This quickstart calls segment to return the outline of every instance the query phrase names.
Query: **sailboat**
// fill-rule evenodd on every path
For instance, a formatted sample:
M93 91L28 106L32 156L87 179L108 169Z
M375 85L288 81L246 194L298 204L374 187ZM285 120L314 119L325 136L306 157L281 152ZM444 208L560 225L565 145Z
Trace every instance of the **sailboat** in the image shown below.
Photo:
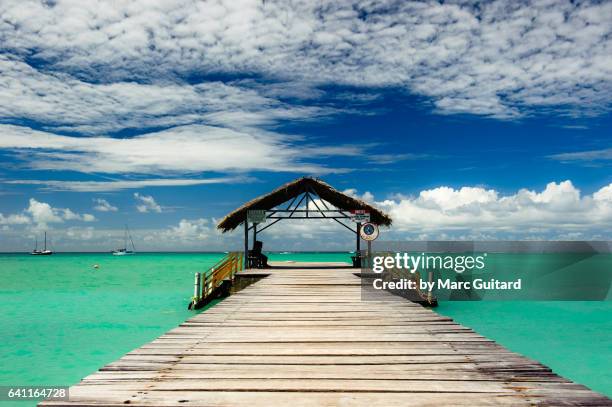
M135 249L134 244L127 225L125 225L124 241L124 245L123 248L120 248L112 251L112 254L116 256L131 255L135 254ZM128 250L127 245L128 237L131 243L132 250Z
M36 240L35 247L33 251L32 250L31 255L50 255L54 253L52 251L47 249L47 234L45 230L44 237L44 246L43 250L39 250L38 247L38 243L36 238Z

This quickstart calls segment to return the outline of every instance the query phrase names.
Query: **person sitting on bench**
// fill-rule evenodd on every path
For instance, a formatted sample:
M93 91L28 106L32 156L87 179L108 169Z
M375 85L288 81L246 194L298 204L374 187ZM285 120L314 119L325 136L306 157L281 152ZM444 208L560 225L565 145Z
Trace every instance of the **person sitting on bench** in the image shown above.
M268 264L268 257L262 253L263 243L260 241L255 241L253 249L249 251L249 264L251 268L265 268L269 267Z

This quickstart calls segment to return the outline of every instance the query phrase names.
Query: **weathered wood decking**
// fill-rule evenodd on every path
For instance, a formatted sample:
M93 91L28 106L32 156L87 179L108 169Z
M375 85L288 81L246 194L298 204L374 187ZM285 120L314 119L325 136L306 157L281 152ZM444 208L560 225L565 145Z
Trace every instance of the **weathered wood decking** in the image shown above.
M184 324L101 369L70 389L70 401L43 402L43 405L91 406L129 404L164 406L176 405L237 406L385 406L582 405L612 405L611 400L556 375L543 365L516 354L432 311L392 295L374 303L360 300L360 282L351 269L264 270L269 276L226 299L211 309L188 320Z

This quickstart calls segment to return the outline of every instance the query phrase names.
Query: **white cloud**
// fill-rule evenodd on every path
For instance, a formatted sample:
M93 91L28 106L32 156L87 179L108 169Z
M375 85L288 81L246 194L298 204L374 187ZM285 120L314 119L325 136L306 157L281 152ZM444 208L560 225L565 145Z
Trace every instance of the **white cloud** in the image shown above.
M93 215L85 213L86 214L78 214L67 208L63 209L58 209L62 215L62 219L67 220L76 220L86 222L92 222L96 220L96 219Z
M176 77L187 77L193 74L244 74L285 79L304 84L344 84L368 87L393 86L429 97L440 113L470 113L507 117L529 114L534 106L548 108L574 115L602 113L610 108L612 4L608 2L554 0L539 2L517 2L510 0L483 2L401 2L390 0L375 2L345 1L211 1L180 0L171 2L143 0L121 3L106 1L79 3L59 0L52 3L18 0L6 0L0 6L0 34L4 48L18 57L28 55L44 62L45 75L61 78L64 72L96 84L101 76L107 81L125 81L138 78L145 82L178 82ZM125 100L129 110L154 112L153 117L164 117L172 91L160 103L154 97L148 107L146 86ZM8 87L12 99L21 100L20 91L44 110L47 93L36 94L28 84L21 81ZM176 91L178 116L190 114L180 101L193 97ZM90 86L80 83L77 93L85 95L93 89L104 89L105 83ZM93 104L83 111L89 116L96 110ZM92 115L101 118L105 106ZM303 92L310 97L317 92ZM101 106L113 105L103 100Z
M142 213L153 212L162 213L162 208L155 200L152 196L142 195L138 193L134 193L134 197L138 203L136 207L138 211Z
M34 222L38 224L45 225L49 223L58 223L64 221L60 215L58 210L51 207L48 203L40 202L32 198L29 201L29 207L25 210L32 218Z
M434 156L426 154L421 154L407 153L405 154L371 154L367 156L368 163L377 164L390 164L395 163L400 161L411 160L418 160L431 158L435 158Z
M374 198L373 194L368 191L365 192L361 195L359 195L357 189L355 188L350 188L345 190L344 189L343 193L355 198L360 199L367 202L373 202Z
M24 215L20 214L13 214L6 216L0 213L0 225L17 225L26 224L30 223L31 219L28 217Z
M220 178L197 179L156 179L134 180L93 181L70 181L48 180L8 180L3 182L7 184L28 185L43 185L46 189L60 191L91 192L104 192L149 187L176 186L188 186L227 183L235 183L248 182L252 178L244 177L218 177ZM93 208L99 211L105 211L102 206L99 205ZM107 209L113 211L113 209L109 208Z
M585 163L603 161L612 161L612 147L607 149L595 150L575 152L566 153L562 153L549 156L549 158L563 162L583 162Z
M612 184L602 188L591 195L583 195L569 180L558 183L551 182L541 191L522 189L511 195L504 195L495 190L478 187L463 187L458 189L443 187L422 191L415 197L402 197L376 202L378 206L387 211L394 220L393 231L414 234L449 231L466 231L470 233L485 232L494 235L513 233L517 236L525 236L530 233L554 235L561 232L598 230L607 231L612 224Z
M0 114L5 118L24 118L44 123L47 129L79 132L85 134L95 134L131 128L171 127L202 122L223 127L240 128L273 124L281 120L304 120L336 113L336 109L330 107L322 108L314 106L293 106L264 95L258 90L251 87L228 84L215 81L192 85L178 82L142 83L123 81L96 84L84 81L66 74L51 74L40 71L18 59L0 55L0 94L5 102L0 107Z
M182 240L182 241L199 240L203 240L215 235L215 225L211 225L211 223L208 219L200 218L191 220L185 219L181 219L178 225L170 227L164 234L166 238Z
M594 200L600 202L610 204L612 204L612 184L602 188L593 194L593 196Z
M572 2L565 0L525 3L501 0L476 4L472 2L370 2L252 1L240 2L216 0L136 1L124 4L108 1L77 3L70 1L7 0L0 3L0 36L3 51L0 57L0 115L5 122L32 123L38 130L1 123L0 148L22 160L28 169L130 174L189 174L207 172L287 171L314 174L349 171L323 162L323 158L364 155L366 146L316 146L280 131L282 123L323 118L342 113L374 113L363 108L384 89L392 88L426 97L428 106L442 114L469 113L510 119L539 112L586 117L609 112L612 100L612 2ZM46 185L55 189L102 191L132 188L133 181L107 183L50 181ZM565 161L609 160L609 150L559 154L554 159ZM401 160L427 158L418 154L367 154L374 163L385 165ZM348 85L350 90L327 93L325 85ZM108 137L120 131L123 138Z
M126 139L103 137L74 137L58 135L13 125L0 125L0 148L29 152L23 158L27 160L30 168L40 170L70 170L88 173L177 173L211 171L242 171L257 170L317 173L334 171L321 165L302 162L302 156L308 152L309 158L326 157L334 155L353 156L363 151L357 147L347 149L342 147L318 148L304 146L300 148L288 137L274 133L259 131L243 132L225 128L197 125L183 126ZM73 181L73 185L84 185Z
M34 198L30 198L28 208L25 209L23 216L29 216L34 224L35 224L39 227L45 227L50 223L61 223L66 220L69 221L75 221L92 222L97 219L91 214L79 214L74 212L68 208L55 208L47 203L38 201Z
M445 210L452 209L473 204L483 204L497 200L497 192L493 190L487 190L477 187L463 187L457 190L447 187L439 187L434 189L420 192L419 197L420 202L426 206L430 204Z
M92 227L81 228L79 227L71 227L65 230L65 237L78 241L85 241L92 240L95 236L95 229Z
M115 212L119 209L111 204L106 200L101 198L96 198L92 200L95 203L94 210L102 212Z

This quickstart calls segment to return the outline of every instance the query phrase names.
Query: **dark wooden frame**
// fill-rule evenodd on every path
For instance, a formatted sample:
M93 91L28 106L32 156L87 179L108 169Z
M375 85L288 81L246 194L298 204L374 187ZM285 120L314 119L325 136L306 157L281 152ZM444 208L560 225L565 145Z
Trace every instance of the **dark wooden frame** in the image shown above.
M265 210L266 214L266 219L273 219L273 221L262 228L258 230L256 222L249 226L248 217L248 212L244 224L244 250L245 268L248 268L249 242L249 231L253 230L253 245L257 239L257 234L264 231L282 220L289 219L331 219L338 223L356 235L356 253L360 254L360 233L361 223L357 222L354 229L340 220L351 219L351 211L338 209L321 197L310 187L300 194L295 196L287 206L283 209L275 209ZM309 208L310 201L314 204L316 210ZM323 209L317 204L316 197L321 202ZM305 209L299 209L299 208L305 200ZM301 196L301 199L297 199Z

